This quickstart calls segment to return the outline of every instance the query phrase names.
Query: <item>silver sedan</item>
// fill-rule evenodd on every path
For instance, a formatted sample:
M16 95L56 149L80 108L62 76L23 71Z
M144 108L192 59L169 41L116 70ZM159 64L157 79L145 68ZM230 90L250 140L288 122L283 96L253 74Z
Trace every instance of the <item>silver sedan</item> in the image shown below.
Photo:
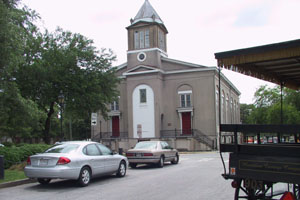
M26 176L30 178L36 178L40 184L48 184L53 179L72 179L78 181L79 185L84 186L88 185L92 177L117 173L115 174L119 177L123 177L126 175L126 171L128 167L128 162L127 158L119 154L115 154L108 148L100 143L84 141L77 141L75 142L63 142L58 144L47 150L43 153L31 156L27 159L27 165L24 170Z

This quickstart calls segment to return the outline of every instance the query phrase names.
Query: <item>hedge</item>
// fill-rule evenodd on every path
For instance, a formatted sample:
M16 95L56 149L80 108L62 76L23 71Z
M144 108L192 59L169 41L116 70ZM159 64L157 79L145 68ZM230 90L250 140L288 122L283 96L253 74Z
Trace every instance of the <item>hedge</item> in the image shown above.
M4 168L7 169L16 164L19 164L27 160L28 157L35 154L43 152L50 147L50 145L42 144L25 144L21 146L4 147L0 147L0 155L3 155L4 157Z

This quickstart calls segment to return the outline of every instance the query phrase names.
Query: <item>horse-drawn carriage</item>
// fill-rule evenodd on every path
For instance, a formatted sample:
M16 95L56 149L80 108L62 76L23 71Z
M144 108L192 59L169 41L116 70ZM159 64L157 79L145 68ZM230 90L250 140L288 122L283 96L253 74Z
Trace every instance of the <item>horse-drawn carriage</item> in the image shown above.
M299 141L300 137L300 125L287 125L282 123L274 125L255 125L233 124L220 124L220 153L224 168L224 173L222 174L225 179L232 179L232 185L235 189L234 200L243 199L253 200L260 199L300 200L300 145ZM225 68L247 75L274 83L278 84L282 87L286 87L297 90L300 90L300 39L291 41L231 51L215 53L221 75L221 68ZM264 141L262 137L265 134L272 135L275 140L270 143ZM223 157L223 153L229 153L229 166L226 166ZM219 122L221 122L221 105L219 111ZM289 136L290 140L284 140L282 136ZM252 138L251 143L247 143L249 136ZM281 105L281 120L283 115ZM222 79L220 74L219 79ZM229 141L227 137L231 138Z

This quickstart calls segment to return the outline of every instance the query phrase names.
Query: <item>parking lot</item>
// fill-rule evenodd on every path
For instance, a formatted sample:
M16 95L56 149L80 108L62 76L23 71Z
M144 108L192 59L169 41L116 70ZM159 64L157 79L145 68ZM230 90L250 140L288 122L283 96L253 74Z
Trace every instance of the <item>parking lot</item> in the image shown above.
M54 200L73 200L77 199L114 200L124 199L133 200L154 200L169 199L204 200L211 199L218 200L233 199L234 190L230 187L230 181L225 181L221 176L223 169L219 154L215 152L187 154L181 154L179 164L173 165L168 163L162 168L157 168L152 166L142 165L135 169L129 169L125 178L118 178L114 176L109 176L93 179L89 186L82 188L77 186L74 181L52 181L49 185L43 186L36 183L32 183L9 188L0 189L0 199L25 200ZM228 158L225 154L225 162L228 162Z

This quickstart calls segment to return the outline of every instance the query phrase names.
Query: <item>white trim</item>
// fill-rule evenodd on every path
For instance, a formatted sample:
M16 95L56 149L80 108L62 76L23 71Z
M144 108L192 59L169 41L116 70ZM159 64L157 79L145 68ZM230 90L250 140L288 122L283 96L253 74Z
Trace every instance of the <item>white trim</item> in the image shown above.
M110 111L108 114L108 116L111 116L109 117L114 116L120 116L121 114L121 112L119 111Z
M187 90L185 91L178 91L178 94L192 94L192 90Z
M183 127L182 126L182 113L185 112L191 112L191 131L193 128L193 111L185 110L187 111L183 111L179 112L178 110L178 114L180 119L180 130L182 131ZM180 133L182 134L182 132Z
M137 58L139 62L142 62L146 60L147 56L144 52L141 52L137 54ZM144 55L144 59L140 59L139 56L143 54Z
M126 78L126 76L140 74L146 74L150 73L159 72L166 75L170 74L187 73L193 72L210 71L215 71L217 72L216 76L219 73L217 67L207 67L199 68L200 64L198 67L198 69L180 70L172 71L168 71L166 72L160 69L153 68L145 66L140 65L122 74L123 75L118 77L122 78ZM241 95L241 93L227 77L221 72L221 77L239 94L237 95ZM130 73L130 71L134 70L140 67L142 67L141 66L149 69L153 69L152 71L140 72ZM119 66L119 67L123 67L127 66L127 63L125 63ZM163 60L168 60L170 61L172 59L166 58L160 58ZM182 64L186 62L178 61L181 62ZM192 64L195 67L198 65ZM117 70L122 69L120 68ZM175 61L174 59L173 61Z
M127 66L127 62L124 63L118 66L115 67L117 67L117 71L118 70L122 69Z
M155 136L155 103L154 105L155 99L155 95L153 90L150 86L145 84L141 84L141 85L136 86L132 93L132 106L133 122L132 120L133 126L133 137L135 138L139 138L139 136L137 132L137 128L139 124L142 126L142 138L154 138ZM146 89L146 96L147 102L145 103L140 103L140 89Z
M122 75L118 76L119 79L126 79L126 76Z
M161 72L161 70L155 69L157 70L145 71L139 72L135 72L123 73L124 76L137 75L141 74L145 74L154 73Z
M208 67L210 68L206 67L208 68L204 68L198 69L200 68L196 69L184 70L180 70L172 71L164 72L164 74L171 74L186 73L193 72L208 71L214 71L217 69L214 67Z
M143 74L154 73L160 72L163 73L163 71L159 69L152 67L142 65L138 65L140 66L137 66L123 73L122 76L126 76L124 77L131 75ZM140 69L138 68L142 68L151 69L148 71L132 72L133 71L137 69Z
M155 50L160 52L163 57L168 57L168 54L166 52L159 48L149 48L147 49L140 49L127 51L127 54L133 54L141 52L146 52L155 51Z
M155 18L155 20L152 19L154 18L143 18L141 19L137 19L132 22L131 26L139 22L147 22L151 23L155 22L160 24L164 24L161 19Z
M130 72L140 68L144 68L153 70L157 70L157 68L147 66L143 65L139 65L123 73L130 73Z
M185 112L189 112L193 113L193 107L179 107L181 108L177 108L177 112L180 113Z
M192 72L209 71L213 71L216 69L212 67L207 69L195 69L185 70L181 70L166 72L160 69L144 66L140 65L141 66L138 66L128 71L123 73L122 75L124 76L140 74L145 74L157 72L161 72L160 73L168 75L169 74L188 73ZM150 69L154 69L150 71L134 72L130 72L134 70L141 67L147 68Z

